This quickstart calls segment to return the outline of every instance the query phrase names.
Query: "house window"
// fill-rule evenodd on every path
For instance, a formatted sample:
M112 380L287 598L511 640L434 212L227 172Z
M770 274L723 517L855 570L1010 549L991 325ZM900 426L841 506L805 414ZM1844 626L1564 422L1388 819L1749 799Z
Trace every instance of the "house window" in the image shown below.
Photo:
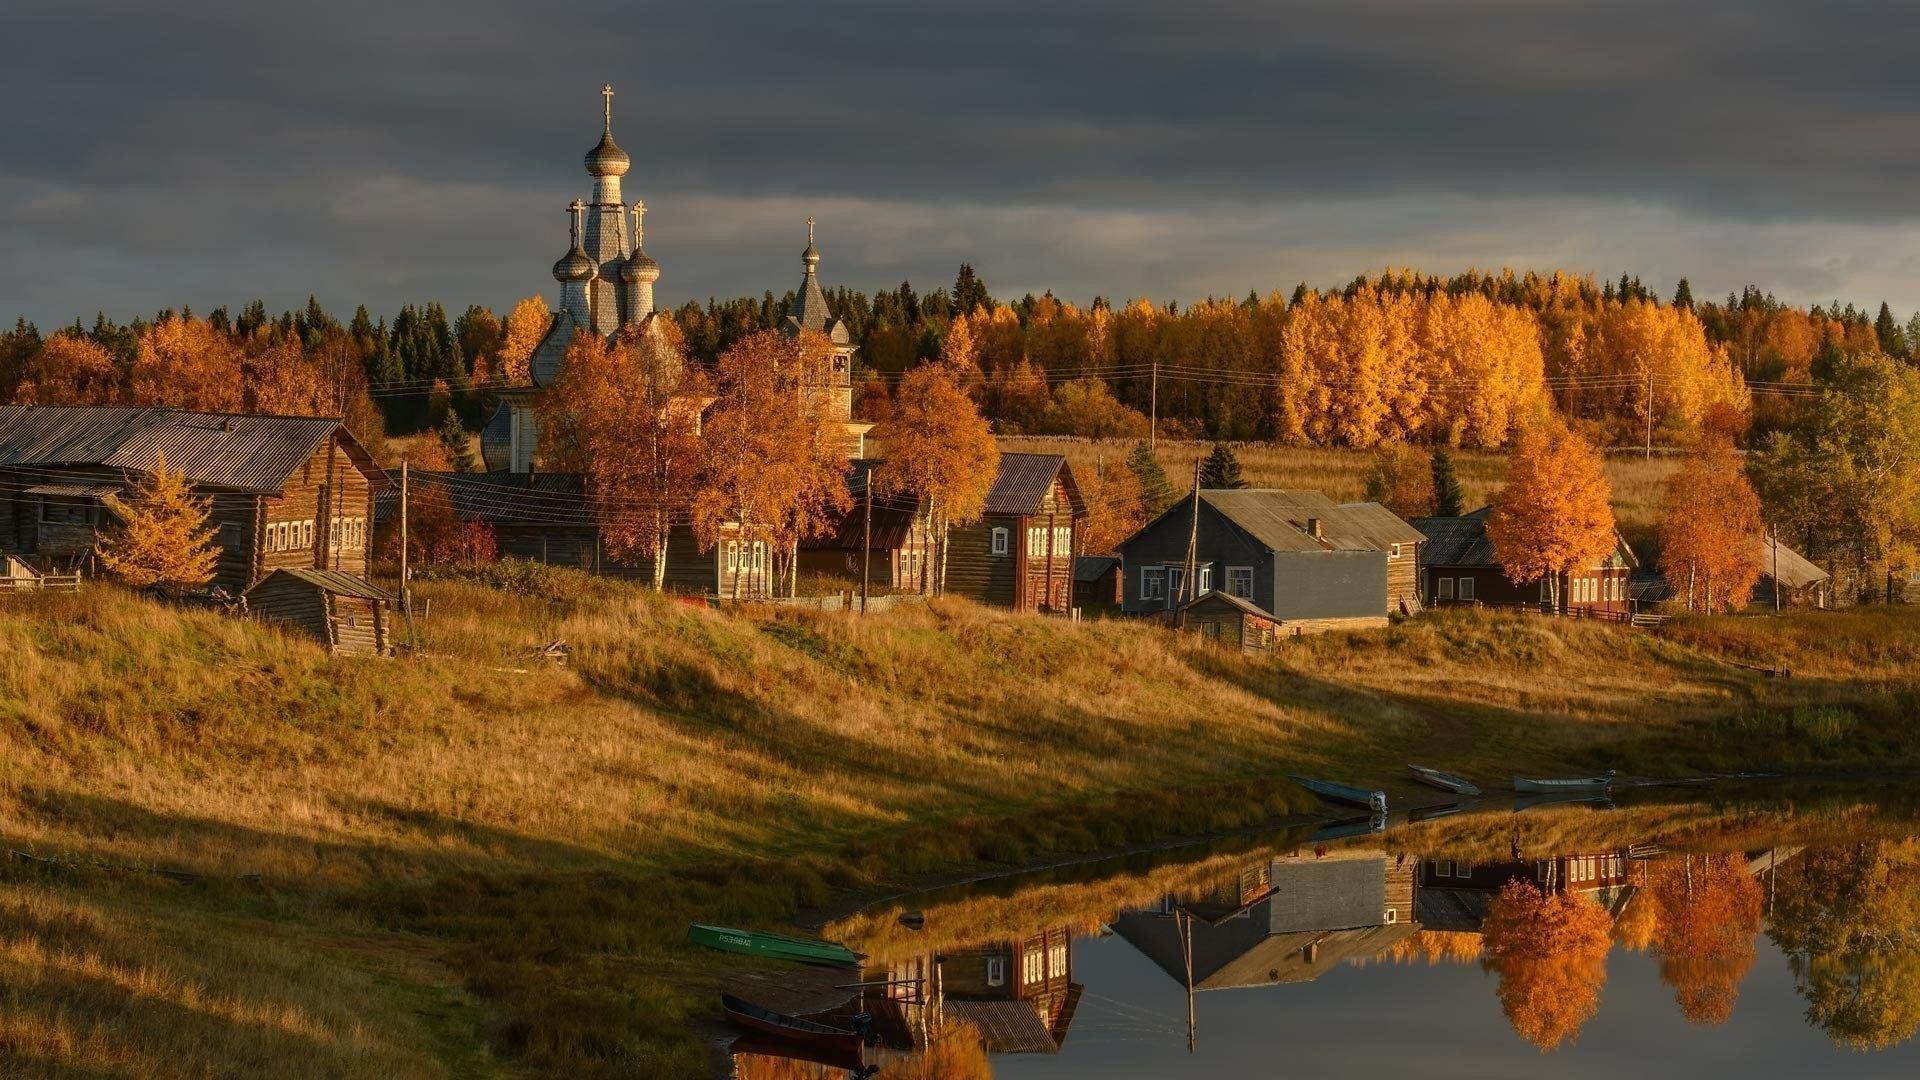
M1178 603L1184 596L1185 574L1185 567L1169 567L1167 570L1168 606Z
M1227 572L1227 591L1229 595L1241 598L1251 598L1252 592L1253 571L1252 567L1228 567Z
M1390 545L1390 558L1397 559L1401 557L1401 544L1395 543Z
M1144 600L1163 599L1166 595L1166 571L1164 567L1142 567L1140 598Z
M1022 952L1022 981L1025 986L1037 986L1045 983L1047 954L1040 949L1030 948Z
M1204 594L1212 588L1212 570L1210 566L1203 566L1198 568L1198 587L1195 595Z
M986 961L986 967L985 976L987 985L993 987L1000 987L1005 985L1006 979L1006 960L1002 957L988 957Z
M993 527L990 534L990 551L993 556L1004 556L1010 553L1010 534L1008 529L1004 527Z
M1475 599L1475 578L1464 576L1458 579L1458 598L1463 601L1470 601Z
M1437 598L1443 600L1450 600L1454 598L1454 579L1449 577L1440 577L1438 581Z

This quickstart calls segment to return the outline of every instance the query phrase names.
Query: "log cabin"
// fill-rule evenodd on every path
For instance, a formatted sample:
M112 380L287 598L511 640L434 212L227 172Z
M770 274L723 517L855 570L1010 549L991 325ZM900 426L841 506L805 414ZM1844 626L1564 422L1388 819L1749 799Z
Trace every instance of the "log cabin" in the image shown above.
M164 408L0 406L0 552L23 557L43 568L76 569L89 566L97 536L113 521L112 497L122 496L163 459L168 469L182 474L194 495L207 499L219 555L214 585L239 593L278 568L312 568L364 576L367 572L373 497L387 481L368 453L337 418L198 413Z
M274 622L318 640L332 653L384 656L392 652L396 600L390 594L349 573L308 568L283 568L274 570L245 592L249 612L259 619Z
M1085 609L1117 609L1123 600L1124 574L1119 556L1082 555L1075 562L1074 605Z
M1215 589L1183 605L1177 611L1175 625L1211 643L1249 653L1271 650L1280 635L1305 632L1303 628L1291 628L1244 598L1227 594Z
M1031 613L1061 613L1072 607L1074 569L1089 508L1064 455L1003 453L980 522L952 528L947 541L945 591L986 604Z
M1484 507L1457 517L1429 517L1413 519L1412 525L1429 537L1420 566L1421 599L1428 607L1483 606L1522 608L1544 612L1626 620L1634 608L1630 578L1640 560L1616 530L1614 547L1607 555L1554 579L1540 578L1516 584L1506 577L1486 529L1491 507Z
M827 534L800 542L799 565L800 573L834 576L857 588L865 568L872 590L922 590L929 551L925 527L913 498L874 492L869 517L868 488L880 460L862 458L851 461L847 476L851 506Z
M1267 618L1305 630L1384 625L1390 614L1408 613L1418 607L1415 570L1425 535L1376 503L1336 504L1318 492L1247 489L1208 489L1184 498L1120 545L1126 577L1123 610L1138 615L1168 613L1212 589L1249 602ZM1189 586L1184 577L1189 540L1194 546L1198 581Z

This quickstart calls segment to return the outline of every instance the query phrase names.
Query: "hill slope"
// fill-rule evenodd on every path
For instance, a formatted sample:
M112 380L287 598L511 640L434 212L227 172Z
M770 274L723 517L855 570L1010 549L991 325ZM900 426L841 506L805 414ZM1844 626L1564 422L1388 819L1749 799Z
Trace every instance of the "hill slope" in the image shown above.
M1467 613L1429 617L1384 632L1300 641L1261 661L1223 655L1143 624L1024 619L948 601L879 617L713 612L577 575L504 571L503 589L451 582L426 585L425 659L345 661L262 626L159 606L113 589L0 600L0 847L23 854L0 861L0 1073L194 1075L362 1076L699 1074L706 1063L684 1020L705 1010L714 961L678 945L690 917L770 924L841 891L975 861L1006 861L1246 822L1301 804L1278 774L1301 770L1386 782L1409 755L1494 778L1516 769L1608 764L1640 771L1760 761L1913 760L1916 743L1902 717L1914 699L1920 615L1899 611L1676 625L1659 638L1605 625ZM530 658L527 647L560 638L575 650L565 667ZM1726 660L1792 663L1795 679L1768 679Z

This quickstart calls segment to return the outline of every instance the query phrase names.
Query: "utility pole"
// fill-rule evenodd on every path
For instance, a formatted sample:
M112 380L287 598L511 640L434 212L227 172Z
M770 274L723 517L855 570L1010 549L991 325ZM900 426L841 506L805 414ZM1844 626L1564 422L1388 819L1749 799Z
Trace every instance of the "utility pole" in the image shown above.
M1771 590L1773 594L1773 604L1775 615L1779 614L1781 609L1780 582L1778 571L1778 552L1779 548L1776 531L1769 530L1769 536L1771 548L1772 574Z
M869 591L871 560L871 538L873 483L873 468L871 464L867 468L865 482L863 527L862 575L860 597L860 613L866 615Z
M1158 371L1159 365L1157 359L1152 362L1150 389L1150 437L1149 441L1150 449L1157 450L1157 403Z
M401 611L407 626L409 644L417 647L417 639L411 612L408 516L410 468L408 460L403 458L401 473L399 518L400 598Z
M1649 371L1646 381L1645 409L1646 415L1646 432L1645 455L1646 460L1651 461L1651 441L1653 429L1653 375Z
M1197 528L1200 507L1201 460L1196 459L1194 469L1189 543L1187 549L1184 576L1181 592L1183 600L1197 597Z

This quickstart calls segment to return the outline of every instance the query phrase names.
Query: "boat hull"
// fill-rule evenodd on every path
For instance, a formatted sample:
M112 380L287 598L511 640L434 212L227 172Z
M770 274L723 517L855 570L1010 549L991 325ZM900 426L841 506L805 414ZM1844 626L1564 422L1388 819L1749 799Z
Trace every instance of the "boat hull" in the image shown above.
M858 964L860 955L834 943L796 938L762 932L696 924L689 928L688 939L693 943L723 951L817 965L840 966Z
M1605 792L1613 785L1612 777L1573 778L1569 779L1536 779L1515 777L1513 781L1515 791L1520 793L1551 794Z
M861 1059L862 1036L854 1031L780 1013L724 993L720 1001L729 1022L750 1033L755 1039L772 1041L773 1046L754 1051L792 1059L835 1062L853 1061L856 1069Z
M1417 780L1430 786L1455 794L1469 796L1479 796L1483 793L1478 786L1462 777L1441 770L1409 764L1408 768L1411 775Z
M1289 778L1305 789L1326 800L1364 808L1375 814L1385 814L1387 807L1385 792L1371 790L1295 775Z

